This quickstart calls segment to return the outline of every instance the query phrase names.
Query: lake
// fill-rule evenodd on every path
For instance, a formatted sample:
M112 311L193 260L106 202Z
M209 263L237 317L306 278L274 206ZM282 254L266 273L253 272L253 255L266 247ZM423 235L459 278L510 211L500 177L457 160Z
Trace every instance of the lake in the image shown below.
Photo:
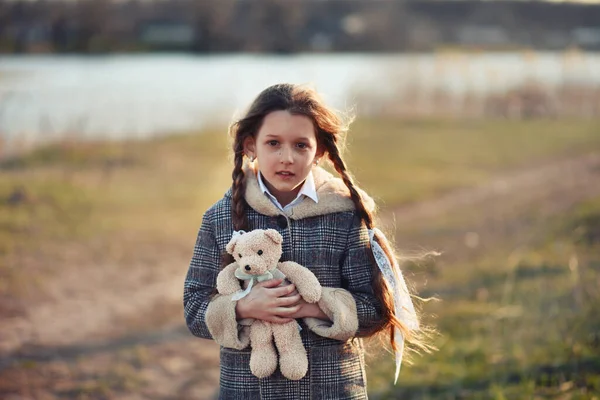
M258 93L267 86L279 82L313 83L331 105L339 109L355 107L357 114L376 113L382 104L391 101L410 102L415 95L425 104L433 93L441 91L451 98L459 100L465 96L484 96L505 91L534 80L550 88L566 84L600 86L600 54L575 52L563 53L523 53L455 53L387 55L367 54L274 56L264 55L230 55L208 56L183 55L45 56L0 56L0 136L6 144L15 141L41 141L67 137L90 138L144 138L154 135L193 130L207 126L227 123L240 114Z

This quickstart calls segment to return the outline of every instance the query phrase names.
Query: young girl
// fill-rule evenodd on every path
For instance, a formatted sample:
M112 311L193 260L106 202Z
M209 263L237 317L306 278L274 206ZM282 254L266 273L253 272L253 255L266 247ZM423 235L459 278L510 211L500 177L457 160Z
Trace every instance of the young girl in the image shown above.
M362 338L389 331L391 344L397 355L397 373L400 364L404 339L420 344L417 338L418 321L402 276L386 239L374 226L374 204L371 198L354 184L338 149L338 144L347 127L322 101L313 89L290 84L279 84L267 88L257 97L244 117L232 125L234 160L232 188L204 214L184 288L185 317L190 331L198 337L212 339L221 345L220 399L367 399L365 365ZM237 301L232 301L232 295L214 295L217 275L222 267L234 260L226 255L225 248L235 231L274 228L283 236L283 261L294 261L311 270L323 286L322 298L316 305L305 302L295 290L294 285L280 286L282 280L271 280L254 285L250 293ZM267 378L259 379L252 375L249 367L250 351L244 327L237 322L247 318L283 323L296 320L300 323L302 340L308 354L309 364L307 375L299 380L288 380L277 370ZM327 158L340 176L336 178L317 165Z

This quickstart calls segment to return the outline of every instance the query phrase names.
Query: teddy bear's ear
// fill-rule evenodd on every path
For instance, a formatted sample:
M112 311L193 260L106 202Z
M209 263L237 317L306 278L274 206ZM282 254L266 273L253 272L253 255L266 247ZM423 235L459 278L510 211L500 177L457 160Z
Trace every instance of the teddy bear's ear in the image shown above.
M232 237L230 241L226 246L226 250L229 254L233 255L234 249L235 251L235 245L240 236L245 234L246 232L243 230L236 231L234 230L232 234Z
M229 242L226 246L226 250L229 254L233 255L233 254L235 250L235 246L237 242L238 238L238 236L234 236Z
M279 233L279 232L273 229L268 229L265 231L265 235L270 238L273 242L277 244L281 244L283 240L282 236Z

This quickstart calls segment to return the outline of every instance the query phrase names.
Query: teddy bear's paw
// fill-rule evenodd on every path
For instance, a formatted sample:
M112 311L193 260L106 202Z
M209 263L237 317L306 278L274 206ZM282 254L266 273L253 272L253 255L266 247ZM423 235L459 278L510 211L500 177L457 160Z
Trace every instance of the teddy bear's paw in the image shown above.
M251 371L256 377L260 378L264 378L270 376L275 370L277 366L277 354L275 350L272 346L261 346L252 350L250 361L250 367Z
M302 378L306 375L308 368L308 359L306 354L304 351L298 352L293 352L289 351L291 352L286 352L280 355L280 368L282 375L291 380L298 380Z
M321 288L319 287L310 287L304 289L301 294L304 300L308 302L309 303L316 303L319 299L320 301L321 293Z

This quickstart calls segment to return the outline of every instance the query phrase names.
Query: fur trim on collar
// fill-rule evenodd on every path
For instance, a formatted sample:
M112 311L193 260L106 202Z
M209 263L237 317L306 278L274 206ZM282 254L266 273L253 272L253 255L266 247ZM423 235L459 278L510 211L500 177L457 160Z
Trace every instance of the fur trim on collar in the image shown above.
M288 217L294 220L337 212L350 211L355 210L355 206L351 199L350 194L342 179L335 177L331 174L319 166L313 168L313 174L317 193L319 201L316 204L312 199L304 198L301 202L286 213ZM254 164L244 166L246 185L245 198L250 207L263 215L276 216L281 215L282 211L275 206L260 189ZM359 188L357 186L357 190L361 196L366 207L371 212L375 212L375 204L372 198Z

